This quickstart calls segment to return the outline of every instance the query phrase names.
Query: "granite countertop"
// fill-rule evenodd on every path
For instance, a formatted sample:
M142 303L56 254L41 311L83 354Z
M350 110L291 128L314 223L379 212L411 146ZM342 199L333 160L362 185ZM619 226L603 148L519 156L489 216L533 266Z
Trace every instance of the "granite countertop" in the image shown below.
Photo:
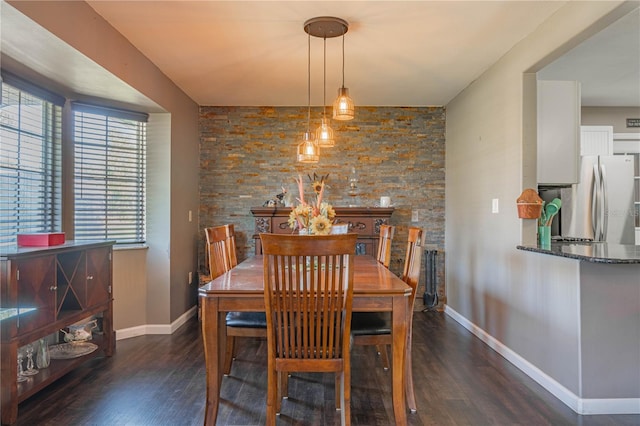
M640 264L640 246L608 243L604 242L552 242L550 247L544 248L540 246L528 246L518 245L516 249L569 258L596 263L617 264Z

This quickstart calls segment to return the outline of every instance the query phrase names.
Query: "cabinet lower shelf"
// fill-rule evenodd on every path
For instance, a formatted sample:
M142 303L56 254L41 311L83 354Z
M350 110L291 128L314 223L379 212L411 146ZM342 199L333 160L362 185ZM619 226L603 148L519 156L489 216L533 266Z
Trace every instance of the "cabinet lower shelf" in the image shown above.
M26 381L17 383L17 398L19 403L27 399L55 381L73 370L80 365L91 359L99 357L106 357L105 353L104 340L102 336L94 336L90 343L98 344L98 349L91 353L71 359L52 359L50 363L49 367L39 370L38 374L28 377Z

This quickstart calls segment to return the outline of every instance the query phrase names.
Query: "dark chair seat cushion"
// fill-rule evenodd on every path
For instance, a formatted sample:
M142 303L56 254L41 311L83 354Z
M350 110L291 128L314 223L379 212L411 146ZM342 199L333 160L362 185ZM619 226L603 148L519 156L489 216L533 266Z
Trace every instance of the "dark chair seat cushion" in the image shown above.
M391 334L391 323L389 313L361 312L353 312L352 315L351 331L352 335L376 335Z
M228 327L247 328L266 328L266 314L263 312L229 312L226 316L226 324Z

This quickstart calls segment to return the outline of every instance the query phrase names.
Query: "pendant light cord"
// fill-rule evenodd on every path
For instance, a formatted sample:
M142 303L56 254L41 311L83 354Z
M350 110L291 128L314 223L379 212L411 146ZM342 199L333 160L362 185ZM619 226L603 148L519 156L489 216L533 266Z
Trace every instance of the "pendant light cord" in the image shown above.
M326 37L324 37L323 54L323 107L323 118L327 117L326 116Z
M310 38L311 36L309 32L308 34L308 64L307 62L308 70L308 113L307 130L308 134L310 131L310 95L311 91L310 86Z
M344 88L345 61L345 47L344 49L345 41L345 36L346 30L342 35L342 87Z

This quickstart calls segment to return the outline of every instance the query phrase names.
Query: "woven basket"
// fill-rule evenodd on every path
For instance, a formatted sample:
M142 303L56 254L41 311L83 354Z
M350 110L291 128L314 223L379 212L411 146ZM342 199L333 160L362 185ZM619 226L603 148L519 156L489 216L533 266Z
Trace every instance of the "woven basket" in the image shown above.
M537 219L540 217L542 209L542 203L525 203L517 202L518 217L524 219Z

